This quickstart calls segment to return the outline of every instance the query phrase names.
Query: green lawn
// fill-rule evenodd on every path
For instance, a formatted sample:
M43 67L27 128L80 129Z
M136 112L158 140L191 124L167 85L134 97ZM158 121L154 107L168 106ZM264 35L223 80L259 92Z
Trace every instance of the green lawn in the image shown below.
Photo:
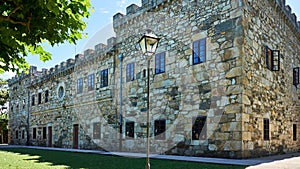
M145 169L145 159L141 158L130 158L114 156L93 154L64 152L48 150L29 149L23 148L12 148L8 149L0 149L0 168L3 169L48 169L72 168L77 169L81 168L110 169ZM198 163L188 162L180 162L176 161L164 160L151 159L151 169L244 169L246 166L241 166L219 165Z

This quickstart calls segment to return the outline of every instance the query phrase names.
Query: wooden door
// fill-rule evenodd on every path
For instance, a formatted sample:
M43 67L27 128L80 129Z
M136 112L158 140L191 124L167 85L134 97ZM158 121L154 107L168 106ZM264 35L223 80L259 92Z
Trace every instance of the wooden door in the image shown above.
M74 124L73 127L73 147L74 149L78 149L78 124Z
M48 129L48 147L52 147L52 126L49 126Z

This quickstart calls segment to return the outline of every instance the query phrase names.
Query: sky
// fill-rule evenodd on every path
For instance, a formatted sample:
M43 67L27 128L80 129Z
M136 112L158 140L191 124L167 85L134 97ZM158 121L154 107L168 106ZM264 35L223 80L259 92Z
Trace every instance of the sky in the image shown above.
M78 41L76 45L67 43L52 47L46 45L46 50L52 53L52 60L45 62L40 61L38 56L30 56L26 59L30 65L37 66L39 71L43 68L49 69L62 62L70 58L75 58L75 54L82 53L87 49L93 49L96 44L102 43L106 44L106 40L114 35L112 24L112 19L115 14L119 12L126 14L126 7L134 3L139 6L141 6L141 0L90 0L92 7L94 11L91 15L87 20L87 27L84 32L87 36L87 38ZM286 0L286 4L289 4L292 8L292 12L298 16L298 20L300 20L300 0ZM6 79L15 75L11 72L7 72L0 76L0 77Z

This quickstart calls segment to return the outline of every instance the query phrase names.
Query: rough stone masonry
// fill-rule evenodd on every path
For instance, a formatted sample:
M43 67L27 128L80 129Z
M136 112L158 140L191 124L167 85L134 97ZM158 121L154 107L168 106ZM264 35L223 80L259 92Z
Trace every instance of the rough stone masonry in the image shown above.
M155 0L142 0L142 7L132 4L126 8L126 15L118 13L113 16L113 26L116 36L107 40L107 44L100 44L75 57L59 64L49 70L38 71L36 67L31 67L28 73L24 73L9 80L10 92L10 143L42 146L116 151L145 152L146 141L147 92L147 63L137 43L148 28L161 39L155 55L151 56L150 73L150 117L151 153L236 158L247 158L299 151L300 143L299 134L299 80L300 24L289 6L285 5L285 0Z

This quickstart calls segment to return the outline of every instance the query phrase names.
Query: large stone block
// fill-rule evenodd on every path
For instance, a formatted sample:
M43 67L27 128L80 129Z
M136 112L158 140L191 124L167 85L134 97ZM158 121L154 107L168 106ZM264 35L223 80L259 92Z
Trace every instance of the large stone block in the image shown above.
M242 72L242 68L240 67L236 67L231 69L230 68L229 72L226 73L226 78L231 78L239 76L241 76Z

